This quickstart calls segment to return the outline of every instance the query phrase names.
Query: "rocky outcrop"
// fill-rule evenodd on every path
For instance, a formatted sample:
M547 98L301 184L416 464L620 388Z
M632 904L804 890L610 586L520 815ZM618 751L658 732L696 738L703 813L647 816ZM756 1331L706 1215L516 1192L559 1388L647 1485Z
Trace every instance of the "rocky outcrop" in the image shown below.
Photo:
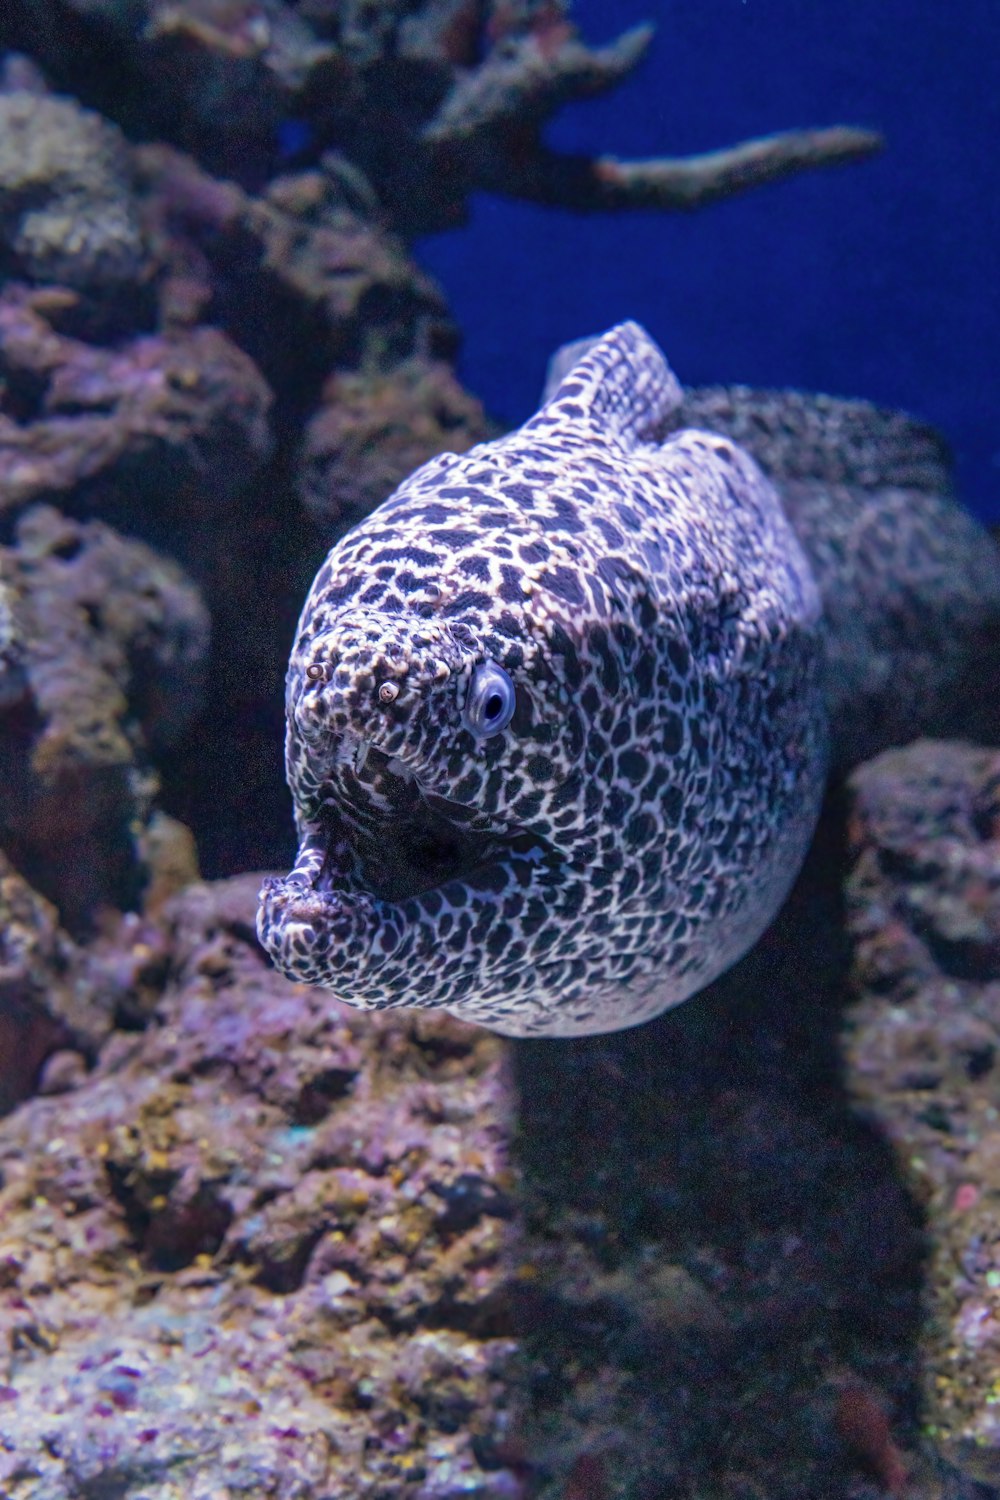
M158 784L154 761L175 743L200 707L209 647L209 617L198 591L176 564L97 521L76 522L48 506L36 506L21 516L11 547L0 547L0 582L9 618L5 664L0 660L0 844L17 866L59 908L64 921L77 931L92 928L102 908L133 909L151 872L143 852Z
M56 283L94 293L119 294L145 279L150 269L131 189L129 154L123 136L112 124L73 101L19 89L0 91L0 265L6 273L27 277L37 283Z
M412 358L385 374L345 374L332 376L324 386L322 405L306 426L298 463L298 491L304 506L329 544L366 516L420 465L442 452L462 452L491 434L481 406L460 387L447 365Z
M922 742L861 767L852 781L851 839L853 867L848 884L848 916L855 949L854 977L859 993L847 1037L848 1079L854 1096L893 1145L901 1178L923 1209L927 1220L926 1323L921 1342L925 1430L934 1447L971 1482L1000 1486L1000 1163L1000 753L956 744Z
M119 1031L67 1093L37 1098L0 1123L0 1481L9 1500L58 1500L112 1485L120 1496L189 1500L229 1490L301 1499L308 1496L438 1500L469 1494L507 1500L520 1494L517 1478L496 1461L483 1470L476 1456L479 1441L503 1415L503 1371L512 1349L508 1286L514 1272L503 1043L445 1018L362 1016L281 979L267 967L253 937L256 878L191 888L167 907L156 931L162 957L155 1014L143 1032Z

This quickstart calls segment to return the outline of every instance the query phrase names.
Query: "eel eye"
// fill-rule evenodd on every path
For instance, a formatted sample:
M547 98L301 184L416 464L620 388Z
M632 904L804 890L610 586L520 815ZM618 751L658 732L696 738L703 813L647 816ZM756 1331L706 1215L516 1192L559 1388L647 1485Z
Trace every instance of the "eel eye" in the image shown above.
M488 738L504 730L510 722L516 706L516 697L514 685L508 673L496 663L488 661L477 666L473 674L462 718L464 726L474 735L480 738Z

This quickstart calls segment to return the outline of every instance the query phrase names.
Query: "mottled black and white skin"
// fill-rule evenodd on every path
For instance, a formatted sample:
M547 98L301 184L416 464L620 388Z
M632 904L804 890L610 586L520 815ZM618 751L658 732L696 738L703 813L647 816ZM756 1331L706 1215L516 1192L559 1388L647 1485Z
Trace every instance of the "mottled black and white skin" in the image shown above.
M777 911L799 869L819 811L828 765L829 702L838 701L819 579L773 483L731 436L677 425L685 397L656 344L634 322L561 353L541 411L510 436L428 462L330 551L303 609L288 671L286 761L301 847L292 873L263 885L258 932L276 965L292 979L328 986L339 999L365 1008L440 1007L509 1035L567 1036L615 1030L642 1022L700 990L750 948ZM803 533L815 530L816 505L801 503Z

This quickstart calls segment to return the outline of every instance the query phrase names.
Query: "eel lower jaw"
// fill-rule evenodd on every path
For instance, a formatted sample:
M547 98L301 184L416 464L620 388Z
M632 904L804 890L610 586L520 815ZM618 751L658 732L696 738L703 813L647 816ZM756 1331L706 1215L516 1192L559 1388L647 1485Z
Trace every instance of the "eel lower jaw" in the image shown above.
M367 893L316 889L293 874L287 877L265 879L260 892L257 923L258 938L278 971L293 982L340 987L346 980L347 990L342 997L363 1008L371 1003L364 993L366 976L376 973L397 948L405 935L405 921L400 910L379 902Z
M268 878L262 886L257 935L278 969L294 981L329 985L352 1003L366 1005L382 965L412 938L416 924L431 935L441 912L456 903L464 908L495 888L500 867L554 861L552 846L524 829L510 828L500 835L457 828L442 811L432 811L422 803L397 818L379 818L371 829L351 824L342 809L328 803L302 829L303 838L294 869L285 877Z

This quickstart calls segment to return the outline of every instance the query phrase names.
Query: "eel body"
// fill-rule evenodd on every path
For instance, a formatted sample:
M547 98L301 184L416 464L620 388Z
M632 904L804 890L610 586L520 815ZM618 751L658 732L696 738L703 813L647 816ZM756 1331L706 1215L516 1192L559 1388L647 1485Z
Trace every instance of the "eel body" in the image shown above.
M974 636L1000 622L1000 567L975 524L938 491L938 450L925 430L860 419L853 440L850 403L784 400L773 412L733 391L704 394L698 414L646 332L629 322L558 355L541 410L510 436L430 461L332 549L319 571L300 618L288 672L286 762L301 847L293 871L262 888L259 936L280 970L360 1007L435 1006L510 1035L566 1036L615 1030L642 1022L700 990L749 948L775 915L799 869L817 818L831 756L842 763L927 727L957 688L969 653L950 654L952 635Z

